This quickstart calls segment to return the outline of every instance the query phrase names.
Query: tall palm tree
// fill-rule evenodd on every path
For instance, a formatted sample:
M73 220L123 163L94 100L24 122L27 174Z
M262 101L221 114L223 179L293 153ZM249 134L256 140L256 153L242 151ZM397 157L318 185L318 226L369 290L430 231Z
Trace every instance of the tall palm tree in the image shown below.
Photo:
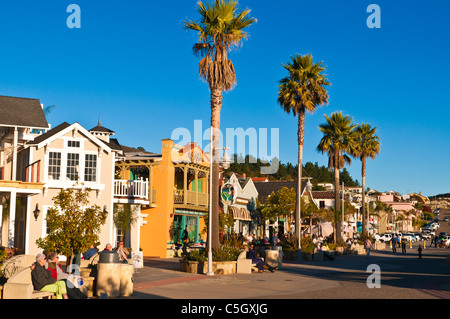
M296 55L291 58L291 62L281 65L290 73L280 81L278 96L278 102L287 114L292 111L294 116L298 116L298 167L297 172L298 176L297 183L297 190L295 224L295 232L299 237L300 231L301 192L302 162L305 128L305 112L313 113L319 105L328 104L328 93L327 88L330 84L324 72L326 68L322 62L314 63L313 58L310 54L308 55Z
M327 152L329 159L329 169L333 168L335 180L334 186L335 196L335 224L334 239L335 243L342 241L341 232L341 226L339 220L336 218L339 216L340 208L339 183L339 170L343 168L347 161L351 165L351 160L347 153L351 154L355 139L355 134L354 129L357 125L352 123L352 119L347 115L343 117L342 112L335 112L329 117L325 116L327 122L319 126L320 131L324 134L317 147L317 150L323 153Z
M361 172L362 174L362 218L362 231L363 235L367 235L367 230L368 230L366 217L365 210L365 188L366 166L366 160L368 157L374 159L379 154L380 150L380 145L379 138L376 134L376 127L372 127L368 124L363 123L355 128L356 137L356 141L353 149L352 156L357 157L361 160L362 166Z
M202 58L199 64L199 76L209 84L210 94L211 118L212 135L211 148L212 171L210 172L212 181L212 208L212 233L211 244L212 248L220 248L219 233L219 215L218 211L219 201L219 162L215 160L218 156L217 151L220 145L220 113L222 105L223 93L232 90L236 84L236 76L233 63L228 57L228 52L242 44L243 40L247 38L247 34L244 30L257 20L249 16L251 10L245 9L238 12L238 2L234 0L215 0L205 4L201 1L197 2L196 10L201 15L198 22L191 20L184 21L184 29L198 32L198 43L193 44L193 53Z

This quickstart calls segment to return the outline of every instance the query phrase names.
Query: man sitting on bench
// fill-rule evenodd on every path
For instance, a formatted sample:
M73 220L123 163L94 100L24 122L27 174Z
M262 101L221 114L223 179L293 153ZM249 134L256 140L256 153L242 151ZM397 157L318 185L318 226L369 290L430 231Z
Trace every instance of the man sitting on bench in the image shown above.
M32 270L31 272L32 278L32 282L35 290L51 292L55 293L57 299L68 299L66 287L66 283L63 281L58 281L53 278L51 271L47 270L44 266L47 260L45 255L40 253L36 257L36 263L31 266Z
M262 273L264 269L268 269L270 272L274 272L278 267L273 267L265 263L262 259L258 258L255 250L254 249L254 244L250 244L249 257L252 261L252 263L256 263L258 270L259 273Z

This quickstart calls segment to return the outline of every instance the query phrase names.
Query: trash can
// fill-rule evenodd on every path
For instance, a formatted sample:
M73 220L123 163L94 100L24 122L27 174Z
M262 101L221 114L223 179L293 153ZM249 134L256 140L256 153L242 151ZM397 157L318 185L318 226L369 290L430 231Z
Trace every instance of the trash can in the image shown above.
M277 250L278 252L278 260L277 258L278 268L281 269L282 267L283 255L282 246L271 246L272 250Z
M122 265L119 260L117 252L113 251L107 251L105 252L100 252L97 267L97 275L96 292L97 296L101 296L102 293L108 295L108 297L117 297L120 295L121 273Z
M133 292L133 278L134 268L133 264L121 264L120 285L120 296L126 296L124 297L130 296Z
M274 267L279 267L278 261L279 257L279 251L277 250L266 250L265 253L266 253L265 262L266 263L271 266Z

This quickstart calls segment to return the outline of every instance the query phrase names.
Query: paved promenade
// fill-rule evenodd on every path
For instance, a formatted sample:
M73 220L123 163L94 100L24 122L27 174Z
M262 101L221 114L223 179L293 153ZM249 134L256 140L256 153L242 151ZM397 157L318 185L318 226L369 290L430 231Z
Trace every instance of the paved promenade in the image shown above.
M426 248L422 260L417 257L417 243L412 249L408 247L406 256L399 253L394 255L388 247L383 251L372 251L369 259L363 255L348 255L336 257L335 261L309 262L285 262L282 268L274 273L267 272L261 273L222 275L211 276L190 274L179 271L179 259L146 259L144 268L138 269L134 277L134 294L126 299L322 299L450 299L450 265L445 263L450 253L449 249ZM381 270L381 288L368 288L367 279L372 273L367 271L367 266L377 264Z

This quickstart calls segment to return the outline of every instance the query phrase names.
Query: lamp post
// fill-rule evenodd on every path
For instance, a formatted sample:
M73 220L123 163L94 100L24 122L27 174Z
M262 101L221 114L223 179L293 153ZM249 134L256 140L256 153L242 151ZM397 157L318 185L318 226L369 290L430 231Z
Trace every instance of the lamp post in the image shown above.
M230 165L230 160L226 152L228 148L213 148L213 129L214 128L210 127L210 142L211 140L210 147L210 163L209 186L209 205L208 228L208 269L207 276L213 276L214 274L212 264L212 258L213 260L212 253L212 166L214 161L213 150L224 150L224 154L222 158L222 166L224 169L228 169Z
M301 234L302 236L301 226L302 222L301 221L301 194L302 196L301 192L299 198L300 203L296 204L298 205L298 219L299 223L298 228L298 261L302 261L301 256ZM309 178L306 185L306 190L311 193L312 185ZM301 191L301 181L300 183L300 193ZM312 229L310 229L311 235L312 233Z

